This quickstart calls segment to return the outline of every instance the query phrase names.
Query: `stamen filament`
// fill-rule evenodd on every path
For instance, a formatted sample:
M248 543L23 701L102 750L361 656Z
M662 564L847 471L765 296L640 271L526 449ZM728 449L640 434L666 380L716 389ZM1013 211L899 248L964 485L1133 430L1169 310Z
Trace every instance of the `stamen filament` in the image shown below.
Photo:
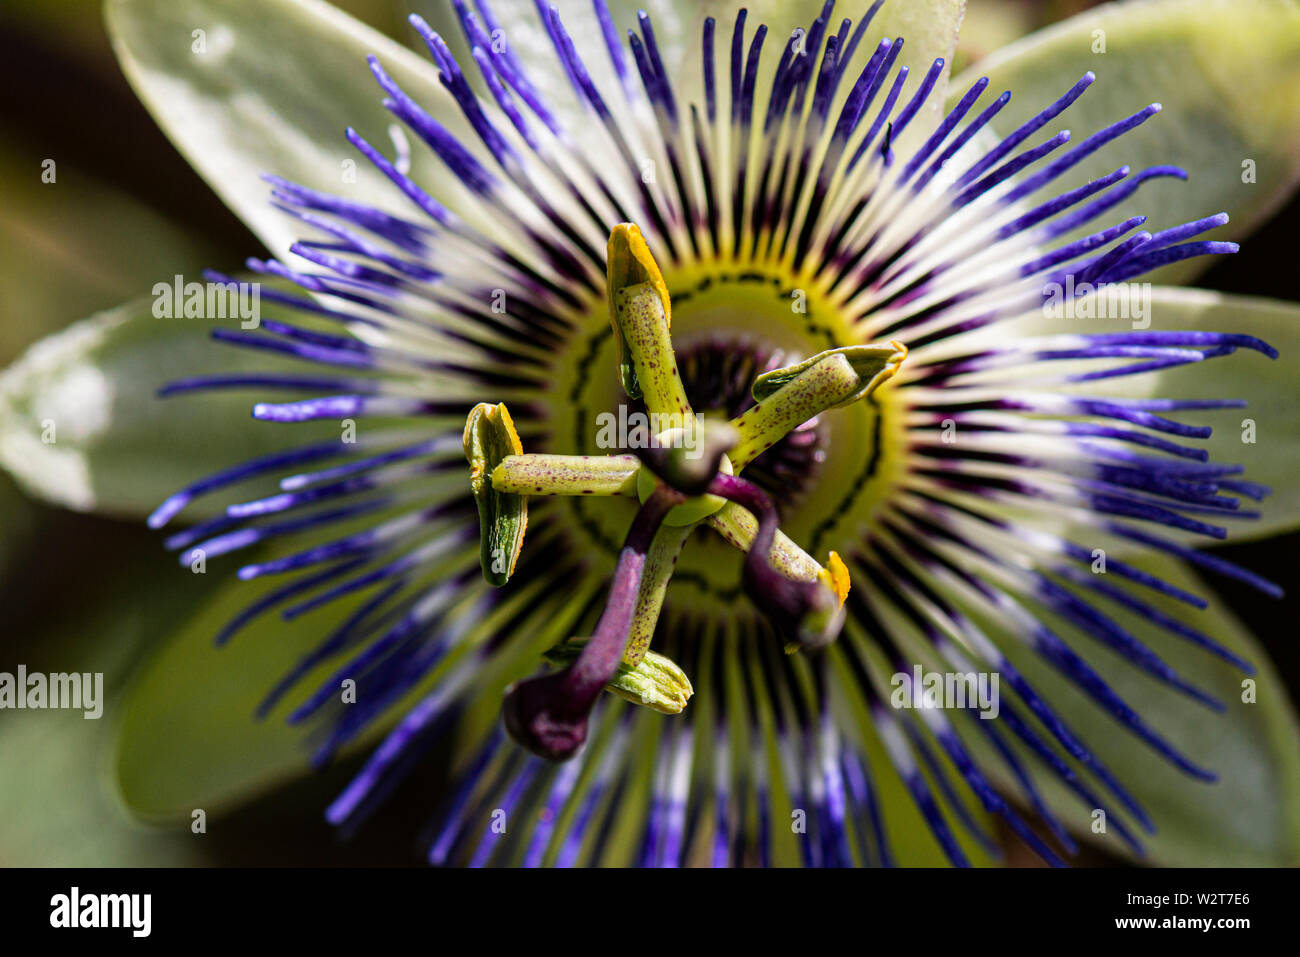
M820 564L796 543L778 529L771 544L769 558L771 564L789 578L807 581L815 580L823 572ZM747 552L752 549L758 530L758 523L754 516L735 503L728 502L723 508L706 519L707 523L725 539L740 550Z
M894 375L907 354L907 347L894 341L889 347L854 346L830 350L811 357L796 365L766 373L755 381L753 392L757 404L730 422L741 437L729 456L737 474L755 458L805 422L824 411L846 405L864 398Z
M654 634L669 582L676 566L677 559L694 525L665 526L660 529L649 550L642 573L640 589L623 659L630 666L636 666L646 654Z
M637 497L637 473L641 466L635 455L581 456L549 454L508 455L491 473L492 486L499 492L533 496L538 495L574 496L581 495Z

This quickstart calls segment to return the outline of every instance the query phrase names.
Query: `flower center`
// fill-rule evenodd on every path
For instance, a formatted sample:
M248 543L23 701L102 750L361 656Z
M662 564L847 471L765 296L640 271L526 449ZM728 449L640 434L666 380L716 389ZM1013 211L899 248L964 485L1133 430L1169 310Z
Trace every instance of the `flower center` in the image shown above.
M780 513L770 494L737 473L823 412L853 407L895 376L909 351L902 342L837 346L760 373L749 388L754 402L732 418L709 421L687 396L672 333L672 304L669 286L638 225L624 222L613 227L607 246L606 301L613 365L625 396L643 401L646 413L599 412L596 446L616 454L526 453L506 404L480 402L468 413L462 439L480 524L480 563L485 580L498 587L510 582L528 524L530 500L538 497L601 498L626 508L629 499L639 501L617 556L604 609L589 638L579 637L551 650L569 663L565 667L507 687L502 717L513 738L533 752L554 761L572 759L586 740L590 713L602 691L638 695L645 704L676 714L692 694L689 681L675 664L650 655L670 583L679 572L692 574L714 615L741 590L789 652L821 650L836 639L845 621L851 573L837 552L829 549L823 563L780 532ZM704 526L745 556L739 587L730 589L706 576L725 564L703 547L695 570L679 568L683 546ZM588 517L584 526L603 545L601 532ZM793 313L807 315L806 295ZM578 378L573 389L576 402L585 382ZM691 612L688 601L675 610Z
M712 263L668 267L664 274L673 304L671 331L683 386L692 407L707 421L734 418L755 404L750 389L757 375L823 351L864 341L812 279L747 263ZM745 476L773 497L779 509L782 529L816 556L859 539L903 466L904 412L887 385L863 401L824 413L790 432L747 467ZM555 364L555 398L549 407L553 423L548 452L595 455L625 452L638 423L660 432L640 401L627 398L615 373L617 352L604 299L592 301ZM733 615L750 607L738 584L742 556L709 529L699 528L682 553L673 578L670 606L698 606ZM634 505L574 496L549 502L566 513L562 519L586 554L612 568Z
M678 350L678 362L686 394L693 408L707 417L734 418L755 405L751 390L754 380L763 373L782 366L792 357L796 361L803 356L790 357L759 338L719 335L702 337ZM825 446L826 430L820 427L820 417L815 417L792 431L755 459L747 469L747 477L770 495L784 511L795 506L814 482L827 453Z

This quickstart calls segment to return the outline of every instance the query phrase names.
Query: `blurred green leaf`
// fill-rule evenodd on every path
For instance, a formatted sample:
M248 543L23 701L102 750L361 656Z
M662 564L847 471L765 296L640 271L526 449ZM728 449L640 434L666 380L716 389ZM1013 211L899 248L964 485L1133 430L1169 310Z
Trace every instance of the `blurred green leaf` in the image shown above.
M4 515L4 527L0 537L0 583L3 583L5 575L15 562L19 561L38 524L37 506L23 494L16 484L6 475L0 473L0 515Z
M0 324L0 367L8 363L27 345L74 320L138 294L158 281L201 268L214 254L203 241L60 157L42 157L30 148L0 143L0 178L6 183L5 214L0 220L0 298L5 304L5 321ZM46 161L53 162L53 182L42 181Z
M954 76L997 50L1021 38L1042 24L1046 12L1032 0L981 0L967 6L952 64Z
M1285 201L1300 180L1300 6L1290 0L1142 0L1103 5L1033 34L988 56L953 81L951 96L961 95L979 75L990 76L990 92L1011 90L1014 98L996 119L995 126L1005 134L1052 101L1091 69L1098 80L1057 122L1075 132L1074 142L1156 101L1164 111L1083 162L1057 183L1063 190L1129 164L1135 173L1151 165L1175 164L1188 170L1189 182L1156 178L1106 215L1108 224L1139 213L1150 216L1146 228L1155 231L1226 210L1233 220L1227 227L1214 230L1208 239L1241 239ZM1153 272L1154 281L1180 284L1211 264L1213 257L1198 257ZM1249 164L1254 178L1244 182Z
M123 691L135 666L159 635L183 618L208 587L208 581L193 575L162 590L139 587L171 565L154 536L142 529L119 528L100 521L94 541L80 540L76 561L66 562L42 575L43 597L26 594L24 599L54 604L50 614L41 616L37 633L9 630L0 657L0 670L11 672L21 662L32 672L103 673L103 710L99 719L85 719L81 710L10 711L0 723L0 753L4 754L5 772L0 775L0 817L10 825L0 830L0 861L9 866L64 866L75 867L202 865L208 846L187 827L165 835L131 820L117 798L111 760L114 734L120 717ZM76 601L60 600L59 594L75 595Z
M75 46L81 54L93 56L107 53L107 45L99 18L104 0L62 0L57 5L40 0L7 0L0 16L32 33L56 36L61 45Z
M82 867L179 866L203 864L203 846L190 838L188 829L164 836L131 820L118 803L107 775L107 755L111 754L116 698L110 698L101 720L85 720L80 711L30 712L9 716L0 731L0 745L5 755L6 772L0 792L0 810L9 824L0 835L0 858L6 866L45 867L49 866Z

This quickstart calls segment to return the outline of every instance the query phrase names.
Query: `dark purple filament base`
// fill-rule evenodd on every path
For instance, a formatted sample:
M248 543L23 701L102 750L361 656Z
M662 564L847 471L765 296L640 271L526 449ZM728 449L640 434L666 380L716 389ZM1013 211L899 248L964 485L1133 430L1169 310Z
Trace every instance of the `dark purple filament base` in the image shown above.
M592 636L574 663L564 670L517 682L507 693L503 707L503 722L513 738L530 750L547 759L559 761L573 757L586 739L588 715L602 691L617 671L624 655L636 609L647 554L667 512L684 501L684 495L661 483L638 510L619 556L607 603Z

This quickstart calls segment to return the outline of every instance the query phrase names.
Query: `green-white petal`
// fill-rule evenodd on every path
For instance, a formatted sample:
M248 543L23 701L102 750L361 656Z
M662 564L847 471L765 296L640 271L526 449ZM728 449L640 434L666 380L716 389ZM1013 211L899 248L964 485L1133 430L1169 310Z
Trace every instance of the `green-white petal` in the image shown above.
M1246 676L1227 663L1110 605L1104 610L1170 664L1183 678L1222 701L1227 709L1219 715L1164 686L1083 638L1071 643L1152 728L1194 762L1218 774L1217 783L1199 783L1168 764L1030 653L1010 655L1043 697L1145 808L1158 828L1154 835L1143 835L1148 863L1166 866L1293 866L1300 862L1300 729L1284 683L1255 639L1196 576L1175 560L1150 557L1139 561L1142 568L1211 601L1210 608L1199 613L1174 600L1147 593L1142 597L1208 634L1257 667L1253 680L1254 703L1244 702ZM1094 833L1092 811L1045 774L1038 777L1050 802L1074 833L1124 857L1129 853L1110 827L1104 835ZM991 637L998 638L996 620L981 620Z
M1018 0L982 0L967 7L962 23L959 42L952 64L953 74L957 75L997 50L1012 43L1053 19L1051 8L1026 5Z
M367 600L363 596L338 600L312 613L285 622L274 610L252 620L223 647L214 647L213 638L236 615L258 599L248 584L230 580L191 618L161 641L155 653L137 672L125 696L114 757L117 786L127 807L139 818L159 823L185 821L196 807L206 808L210 816L226 813L311 772L311 732L329 725L288 726L286 716L350 660L351 652L332 658L308 673L262 721L254 717L258 705L303 656L318 646ZM339 756L366 751L434 685L447 686L454 672L471 684L470 708L477 716L460 723L457 741L472 741L498 719L504 686L534 669L543 652L568 637L598 582L585 578L563 593L543 594L540 582L523 586L490 615L476 624L444 663L359 735ZM500 656L481 666L469 650L533 604L535 629L520 640L518 655ZM466 587L449 614L453 620L477 603L489 586L481 581ZM366 517L308 538L308 545L361 530L373 520ZM329 772L341 790L352 771L345 766ZM477 548L466 551L461 567L472 567ZM340 703L347 691L339 682ZM211 563L207 574L221 573Z
M395 122L382 105L384 95L369 72L366 57L373 53L404 90L474 150L479 144L439 81L432 63L320 0L269 0L257 3L231 3L218 0L107 0L106 19L119 61L139 96L180 151L235 213L280 257L303 230L302 224L269 205L269 187L260 177L266 172L402 215L412 214L401 193L348 143L344 134L349 125L390 158L395 151L387 129ZM467 193L430 151L413 143L410 175L442 203L461 212L473 208Z
M145 297L77 323L35 344L0 376L0 462L30 494L68 508L134 517L146 515L169 495L194 480L294 442L340 434L336 424L287 435L283 429L250 419L254 396L242 391L158 399L158 387L187 375L282 370L284 364L245 350L214 344L209 337L215 322L201 318L157 318L153 313L154 297ZM201 518L226 502L201 503L192 514Z
M348 603L286 623L274 611L253 621L225 647L215 647L212 640L222 627L257 598L245 583L229 581L183 625L161 641L154 655L138 670L119 708L113 768L119 795L133 816L156 823L183 822L194 808L202 808L213 818L310 771L310 756L304 731L285 724L283 708L261 722L254 715L260 701L303 655L346 619ZM319 681L329 669L316 669ZM175 575L190 574L186 569L176 568ZM208 575L223 573L213 566Z
M1209 234L1213 239L1240 239L1282 204L1300 180L1300 6L1290 0L1141 0L1106 4L1035 33L974 64L951 84L951 96L959 96L978 76L990 76L990 91L1012 90L1013 98L994 125L1005 134L1039 110L1091 69L1097 80L1058 123L1074 132L1074 142L1154 101L1163 104L1163 112L1080 164L1060 185L1066 189L1129 163L1135 173L1150 165L1176 164L1188 170L1189 182L1161 178L1144 184L1135 196L1108 213L1108 224L1132 215L1149 215L1146 229L1158 230L1223 211L1231 215L1232 223ZM1211 263L1212 258L1200 257L1167 267L1155 275L1162 282L1183 282Z
M1209 449L1211 461L1246 466L1240 478L1270 486L1272 493L1259 503L1243 497L1241 509L1261 512L1258 520L1228 520L1229 542L1240 542L1285 532L1300 526L1300 475L1296 467L1296 449L1300 441L1300 418L1294 413L1300 392L1294 365L1300 354L1300 304L1255 297L1227 295L1212 291L1153 286L1150 290L1149 317L1151 331L1183 330L1247 334L1264 340L1280 352L1276 361L1250 350L1156 372L1091 381L1072 388L1080 394L1103 397L1237 399L1247 401L1247 408L1172 413L1180 421L1214 428L1208 440L1190 440L1187 444ZM1130 321L1102 318L1049 319L1036 316L1008 325L1006 335L1121 332L1130 330ZM1161 534L1199 545L1215 544L1208 538L1162 529Z
M717 20L715 51L720 86L724 89L732 26L740 6L747 8L746 45L760 23L769 26L762 62L769 69L761 75L757 97L765 97L766 81L787 39L797 29L807 30L823 9L824 0L756 0L744 3L726 0L606 0L626 52L626 30L637 30L640 9L650 14L659 47L675 89L696 98L703 74L701 50L702 24L708 16ZM909 90L913 90L934 59L941 56L950 65L966 0L887 0L870 25L849 69L855 77L881 38L903 37L906 43L897 63L910 68ZM577 99L539 19L534 0L491 0L491 6L508 40L525 65L532 80L577 137L592 123L592 115ZM553 0L585 64L603 93L619 89L590 0ZM416 0L410 5L438 30L461 58L468 53L451 0ZM851 7L837 7L828 32L835 32L842 17L858 20L871 6L865 2ZM946 66L929 101L935 112L942 102L947 72ZM840 90L843 98L850 84ZM633 69L630 53L624 53Z
M908 91L914 91L935 58L944 57L945 66L929 102L934 112L939 109L966 5L965 0L886 0L869 25L850 68L850 76L854 78L882 38L903 38L905 42L897 63L909 67ZM760 23L769 24L769 37L765 47L765 63L769 58L774 62L787 37L797 28L806 29L821 12L823 0L762 0L756 3L743 3L749 11L748 28ZM705 16L713 16L718 20L719 44L729 41L730 28L740 4L732 0L677 0L676 6L692 13L678 15L679 23L690 25L683 38L691 52L698 50L701 25ZM836 32L841 18L848 17L856 22L871 7L869 1L854 5L836 5L827 32ZM700 74L701 66L688 58L683 64L681 76L692 78Z
M78 560L41 570L47 596L76 594L78 599L42 617L29 634L6 636L21 640L22 649L14 648L31 673L79 672L102 675L102 695L95 700L100 717L87 720L83 710L7 711L0 725L0 753L4 753L6 772L0 776L0 814L5 820L23 822L0 833L0 857L10 866L49 867L195 866L211 861L218 847L194 836L188 814L184 825L165 835L147 829L132 820L116 797L111 761L115 731L121 716L123 694L133 670L157 638L191 614L194 606L216 583L194 575L163 588L140 588L140 583L177 569L149 531L116 528L100 541L79 543Z

